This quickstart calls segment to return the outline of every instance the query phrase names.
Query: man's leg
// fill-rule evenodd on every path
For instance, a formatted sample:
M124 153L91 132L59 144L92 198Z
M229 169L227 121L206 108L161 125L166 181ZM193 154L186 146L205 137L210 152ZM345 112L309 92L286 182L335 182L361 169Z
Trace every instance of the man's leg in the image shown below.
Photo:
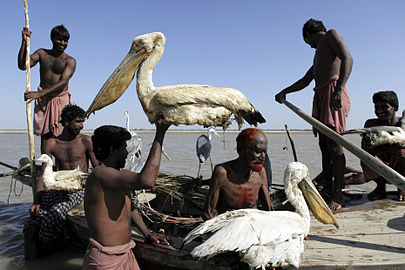
M332 140L329 140L330 150L333 157L333 184L332 201L330 206L332 211L339 211L342 207L344 203L342 189L344 185L344 177L346 161L344 153L341 145L339 145Z
M394 170L395 170L402 175L405 176L405 157L401 157L395 166ZM405 192L399 189L398 190L398 200L401 201L405 201Z
M322 182L324 186L324 191L322 195L325 201L328 202L332 200L333 185L332 174L333 176L332 161L330 154L330 152L328 149L328 138L324 135L320 133L318 133L319 139L319 144L321 152L322 158L322 168L323 180Z

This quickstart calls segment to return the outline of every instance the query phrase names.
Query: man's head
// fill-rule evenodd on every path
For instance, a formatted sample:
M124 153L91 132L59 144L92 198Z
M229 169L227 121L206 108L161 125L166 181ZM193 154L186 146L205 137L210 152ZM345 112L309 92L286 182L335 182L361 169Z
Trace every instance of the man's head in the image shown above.
M380 121L386 121L395 117L395 113L398 109L399 105L398 98L395 92L393 91L381 91L374 94L372 100L373 98L374 107L376 116L377 116Z
M102 161L106 159L112 155L119 169L125 167L125 160L128 154L126 147L126 141L131 138L131 134L125 129L121 127L110 125L105 125L98 128L94 131L94 135L91 137L92 141L93 149L95 155L98 160Z
M68 44L68 41L70 37L70 35L68 31L65 27L64 25L57 25L59 26L55 26L51 31L50 37L53 44L53 48L58 51L63 52L66 48Z
M250 169L254 171L259 172L262 170L265 158L265 155L267 151L267 145L268 141L265 135L262 130L254 128L249 128L241 131L238 135L236 139L237 145L237 150L239 157L242 161L246 162Z
M306 43L312 47L310 48L316 48L318 44L318 41L314 39L314 34L321 32L326 32L326 28L323 23L324 22L313 19L309 19L304 25L302 29L303 38Z
M64 127L64 128L68 128L72 133L78 135L83 128L83 124L85 120L85 112L83 109L76 105L71 104L67 104L63 109L61 113L61 119L60 121Z

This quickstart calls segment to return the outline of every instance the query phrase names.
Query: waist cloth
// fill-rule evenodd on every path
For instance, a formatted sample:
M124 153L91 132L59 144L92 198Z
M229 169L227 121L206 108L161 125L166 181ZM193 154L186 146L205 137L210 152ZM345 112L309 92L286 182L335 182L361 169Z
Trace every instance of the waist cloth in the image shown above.
M35 101L34 114L34 135L40 136L50 132L56 137L62 133L63 127L61 123L59 123L61 112L66 105L71 103L71 95L68 89L64 90L56 95L43 96Z
M377 159L390 167L402 175L405 176L405 168L401 168L401 166L397 166L398 162L402 159L405 159L405 148L401 148L403 149L398 149L397 151L375 156L376 158ZM381 176L363 162L361 160L361 166L363 171L364 177L367 182L373 180L375 180Z
M330 100L332 95L335 90L336 84L339 77L336 75L334 75L324 84L314 88L314 94L313 101L312 116L324 124L335 129L338 133L345 131L346 127L346 120L348 116L350 109L351 104L346 86L342 91L341 94L341 102L342 106L338 111L333 111L330 107Z
M104 246L102 245L94 239L90 237L86 253L84 256L82 268L84 270L90 269L99 270L138 270L140 269L133 253L131 249L135 247L135 242L131 239L129 243L117 246Z

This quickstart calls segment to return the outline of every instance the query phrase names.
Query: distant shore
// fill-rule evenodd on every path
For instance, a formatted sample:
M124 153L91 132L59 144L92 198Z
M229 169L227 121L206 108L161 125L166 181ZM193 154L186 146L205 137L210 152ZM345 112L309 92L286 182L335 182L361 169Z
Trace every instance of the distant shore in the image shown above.
M205 133L207 129L189 129L191 130L185 129L170 129L166 132L169 133ZM3 129L5 130L0 130L0 134L26 134L28 130L11 130ZM134 129L135 132L140 133L153 133L156 131L153 129ZM262 130L266 133L276 134L285 133L285 130ZM302 129L304 130L290 130L291 133L312 133L312 130L308 130ZM82 132L86 134L91 134L95 131L93 130L83 130ZM236 130L226 130L226 133L237 133L240 131ZM217 129L218 132L222 132L221 128Z

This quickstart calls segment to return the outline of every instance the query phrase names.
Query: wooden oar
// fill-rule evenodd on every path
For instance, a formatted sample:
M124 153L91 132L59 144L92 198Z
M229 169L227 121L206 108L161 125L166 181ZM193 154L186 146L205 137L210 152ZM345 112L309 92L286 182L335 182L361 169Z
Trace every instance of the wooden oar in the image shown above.
M34 173L34 170L33 161L35 154L34 143L33 126L32 122L31 105L30 101L27 101L26 104L27 125L28 129L29 147L29 154L31 165L31 174L33 177ZM26 71L26 92L30 92L31 91L30 82L30 39L31 38L27 37L26 42L26 59L25 63ZM28 6L27 1L28 0L24 0L25 23L25 27L29 28Z
M354 144L349 141L342 136L311 116L310 116L286 100L284 100L281 102L310 124L326 136L344 147L349 151L355 155L360 159L367 165L388 181L402 190L405 191L405 177L400 174L388 166L378 160L370 154Z
M294 158L295 163L296 162L298 161L296 152L295 145L293 141L292 137L287 125L285 123L285 129L291 145Z

